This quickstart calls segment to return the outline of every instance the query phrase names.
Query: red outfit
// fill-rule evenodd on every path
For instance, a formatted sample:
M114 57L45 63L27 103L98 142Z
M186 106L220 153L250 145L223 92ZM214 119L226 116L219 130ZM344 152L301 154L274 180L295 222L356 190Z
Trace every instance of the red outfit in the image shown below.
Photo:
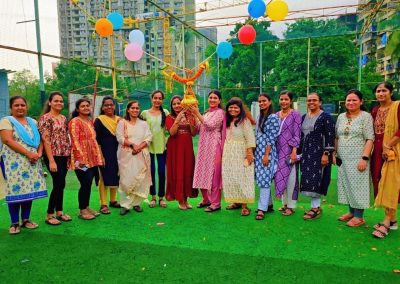
M195 162L192 137L189 124L185 121L179 124L177 132L175 135L169 137L166 145L167 153L166 161L167 177L167 182L166 197L168 201L175 200L181 203L185 202L188 197L197 197L198 191L192 187ZM169 114L166 119L166 127L168 132L176 119Z

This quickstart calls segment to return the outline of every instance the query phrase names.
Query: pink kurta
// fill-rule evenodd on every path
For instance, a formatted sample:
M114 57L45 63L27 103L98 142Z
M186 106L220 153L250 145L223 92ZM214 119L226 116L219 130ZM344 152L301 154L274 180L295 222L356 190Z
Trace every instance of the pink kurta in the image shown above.
M222 132L225 113L222 109L217 109L214 111L210 111L203 115L204 121L200 126L200 134L198 146L198 150L195 167L193 184L193 188L208 189L216 188L221 189L222 187L222 179L221 175L222 167L222 155L223 141Z

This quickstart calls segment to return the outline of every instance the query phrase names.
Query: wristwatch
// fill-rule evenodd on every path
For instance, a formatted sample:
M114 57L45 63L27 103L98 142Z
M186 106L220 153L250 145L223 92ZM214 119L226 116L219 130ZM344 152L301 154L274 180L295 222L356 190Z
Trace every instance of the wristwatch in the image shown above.
M369 157L367 156L362 156L362 160L369 161Z

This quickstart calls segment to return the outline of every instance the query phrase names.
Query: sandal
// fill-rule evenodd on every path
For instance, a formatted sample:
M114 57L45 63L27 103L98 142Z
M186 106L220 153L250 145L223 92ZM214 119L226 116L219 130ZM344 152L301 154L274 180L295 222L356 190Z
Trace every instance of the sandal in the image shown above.
M193 208L189 203L185 203L186 208L188 209L192 209Z
M290 216L294 214L295 213L294 209L287 207L286 207L285 211L281 214L284 216Z
M347 213L343 215L338 218L339 221L346 222L350 221L354 216L354 215L350 213Z
M251 211L252 210L247 207L244 208L242 208L241 212L241 216L249 216Z
M208 207L212 204L210 203L204 203L202 202L200 203L195 207L200 208Z
M281 207L278 209L278 211L283 212L285 212L287 208L287 205L285 205Z
M167 205L161 197L158 202L160 207L165 208L167 207Z
M373 236L377 238L382 239L386 237L389 234L390 228L385 225L381 223L376 225L380 225L376 228L374 225L375 230L372 233Z
M306 212L305 213L303 217L304 220L309 220L316 219L321 217L322 212L319 208L317 209L312 209Z
M354 217L346 223L347 226L352 227L358 227L364 224L365 224L365 220L362 218Z
M210 212L214 212L222 209L220 208L222 207L214 208L210 206L209 206L203 211L207 212L212 213Z
M234 210L239 209L241 208L241 204L239 203L233 203L229 205L226 207L226 210Z
M390 230L397 230L398 228L398 222L396 221L390 221L390 228L389 226Z
M134 205L133 210L139 213L143 212L143 209L138 205L136 206L135 207Z
M86 209L88 210L90 214L91 214L95 217L101 216L100 215L100 213L88 207Z
M180 210L187 210L188 209L186 205L184 203L183 205L179 204L178 207Z
M20 232L20 227L18 223L14 224L11 224L10 228L9 229L9 234L14 235L19 234Z
M255 219L258 220L264 220L265 216L265 212L262 210L259 209L255 212L257 213Z
M109 203L109 207L114 208L121 208L120 202L119 204L118 201L110 201Z
M95 216L89 213L85 213L87 214L79 214L78 217L79 218L83 220L92 220L96 218Z
M61 224L61 221L56 218L55 216L51 216L51 217L46 218L45 223L52 226L56 226Z
M152 199L149 203L149 207L152 208L154 208L156 205L156 199Z
M28 219L29 220L24 220L21 225L21 228L34 229L35 229L39 226L38 224L33 222Z
M60 221L67 222L73 221L72 220L71 216L68 215L63 213L64 214L59 215L58 214L55 218Z
M100 209L100 213L107 215L111 213L107 205L101 205Z

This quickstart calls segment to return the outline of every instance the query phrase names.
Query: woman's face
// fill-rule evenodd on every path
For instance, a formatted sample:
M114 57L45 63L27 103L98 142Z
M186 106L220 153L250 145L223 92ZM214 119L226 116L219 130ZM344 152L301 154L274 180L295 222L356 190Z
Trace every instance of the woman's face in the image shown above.
M109 99L109 100L104 101L104 103L102 107L102 111L103 111L105 115L109 116L113 116L115 111L115 105L113 101L114 100Z
M134 103L129 107L128 112L130 116L130 118L138 118L140 112L140 108L138 103Z
M291 99L290 98L287 94L284 94L279 97L279 104L282 110L286 110L290 108L291 103Z
M58 95L54 95L52 98L52 100L48 103L50 107L50 109L60 113L64 106L64 101L62 96Z
M351 94L347 95L345 103L345 106L348 111L352 112L360 110L362 103L363 103L357 95L353 93L349 93Z
M392 94L389 89L386 88L384 84L380 84L377 88L375 94L378 101L378 102L383 103L391 101L391 98Z
M163 97L161 93L158 92L156 93L152 96L152 105L157 108L158 108L162 105L163 101Z
M271 105L272 103L273 102L266 97L264 96L259 96L258 100L259 104L260 111L261 110L265 110L269 108Z
M316 111L320 110L321 107L321 103L318 96L314 94L312 94L307 96L307 106L310 111Z
M179 98L175 98L172 102L172 109L174 110L176 114L180 113L182 111L181 100Z
M18 99L14 100L11 106L11 115L15 117L23 117L26 115L27 111L27 105L23 99Z
M240 114L240 110L241 111L239 106L235 104L228 106L228 111L229 115L233 117L233 118L237 118Z
M210 108L215 108L219 106L217 105L219 105L221 101L217 95L213 93L211 93L208 97L208 103Z
M86 101L82 101L84 102L81 102L77 110L79 114L85 116L89 116L90 114L91 109L90 107L90 103Z

